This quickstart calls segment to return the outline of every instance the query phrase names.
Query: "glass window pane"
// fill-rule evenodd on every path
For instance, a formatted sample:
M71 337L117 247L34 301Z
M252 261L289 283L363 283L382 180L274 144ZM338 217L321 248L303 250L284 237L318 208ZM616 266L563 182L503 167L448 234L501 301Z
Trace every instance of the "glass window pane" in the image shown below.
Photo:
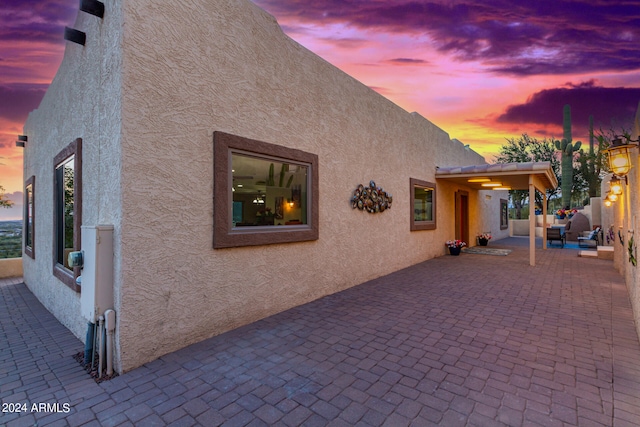
M26 221L25 240L26 246L31 247L33 246L33 220L34 222L33 213L33 186L29 184L26 188L26 197L27 201L26 212Z
M413 192L414 190L414 221L433 221L433 188L428 188L415 186Z
M67 263L68 253L74 250L74 181L75 177L74 168L74 156L72 156L56 169L57 190L57 224L56 224L58 240L57 249L57 262L66 268L70 269Z
M308 203L307 199L309 171L308 165L293 163L285 160L261 158L240 153L232 152L232 217L233 227L276 226L308 224Z

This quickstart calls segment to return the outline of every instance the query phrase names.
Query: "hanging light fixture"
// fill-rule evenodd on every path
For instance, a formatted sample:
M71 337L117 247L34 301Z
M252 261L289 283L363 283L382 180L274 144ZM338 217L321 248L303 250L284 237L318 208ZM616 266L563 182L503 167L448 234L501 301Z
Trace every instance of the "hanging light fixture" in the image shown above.
M619 177L625 177L632 166L631 164L630 149L639 146L632 143L637 143L640 141L627 138L627 144L622 139L622 137L617 136L611 141L611 145L606 149L602 151L608 152L609 162L609 166L612 173Z
M251 202L254 204L263 204L265 203L264 199L261 195L259 191L258 194L254 200Z

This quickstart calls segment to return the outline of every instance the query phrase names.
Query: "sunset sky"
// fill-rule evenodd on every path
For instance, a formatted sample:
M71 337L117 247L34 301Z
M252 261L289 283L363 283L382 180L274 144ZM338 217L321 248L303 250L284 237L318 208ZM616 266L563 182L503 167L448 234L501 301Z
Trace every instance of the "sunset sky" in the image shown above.
M276 18L287 35L409 112L416 111L491 161L505 139L526 133L536 137L562 138L562 108L566 103L572 106L573 139L588 142L588 117L593 114L596 129L628 130L640 100L640 0L617 1L597 0L534 0L527 2L500 0L253 0ZM72 27L78 10L78 0L3 0L0 16L0 183L17 205L13 210L0 210L0 219L21 218L22 179L22 150L14 146L29 111L37 107L61 61L65 45L62 34L65 25Z

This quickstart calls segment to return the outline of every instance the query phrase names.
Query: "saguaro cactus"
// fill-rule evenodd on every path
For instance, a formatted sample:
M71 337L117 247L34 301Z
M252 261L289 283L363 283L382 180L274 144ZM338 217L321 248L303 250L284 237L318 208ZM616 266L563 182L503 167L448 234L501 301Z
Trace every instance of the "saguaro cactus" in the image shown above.
M563 137L562 141L555 140L556 149L561 150L561 180L562 202L563 207L570 207L571 203L571 195L573 180L573 152L580 150L581 142L572 143L571 122L571 114L570 105L564 105L563 114Z

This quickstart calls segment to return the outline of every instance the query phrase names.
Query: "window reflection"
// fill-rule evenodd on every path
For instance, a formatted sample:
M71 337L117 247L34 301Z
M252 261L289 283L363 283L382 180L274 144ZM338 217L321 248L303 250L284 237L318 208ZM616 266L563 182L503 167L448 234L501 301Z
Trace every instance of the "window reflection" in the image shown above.
M233 227L268 226L295 225L308 224L308 191L309 165L290 162L285 160L261 158L241 153L232 152L232 223Z
M25 246L32 248L33 246L33 232L34 228L33 203L33 185L29 184L26 188L26 202L27 200L25 218L26 222L25 233Z
M62 164L56 168L56 181L57 195L56 206L57 214L56 218L57 222L56 226L57 236L57 263L70 270L67 260L69 252L74 251L74 181L75 177L74 168L74 156L71 156Z
M433 190L434 189L416 186L414 188L414 221L433 221Z

